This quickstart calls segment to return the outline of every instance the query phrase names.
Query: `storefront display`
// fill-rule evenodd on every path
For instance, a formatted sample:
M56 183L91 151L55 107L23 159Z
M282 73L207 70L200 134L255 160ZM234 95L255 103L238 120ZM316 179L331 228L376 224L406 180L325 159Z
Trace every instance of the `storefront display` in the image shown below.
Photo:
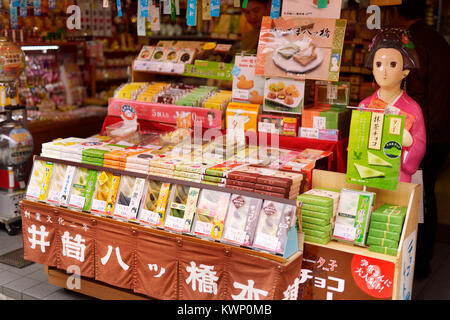
M65 122L68 131L38 140L21 210L25 259L46 265L50 281L64 278L67 267L78 262L83 280L96 288L87 293L104 299L121 293L130 298L176 299L397 299L405 297L401 288L411 288L412 277L405 277L404 268L414 268L413 258L404 256L415 247L421 188L406 182L404 174L416 164L421 146L421 116L411 111L412 103L403 91L394 101L383 100L390 85L381 75L380 51L405 58L405 68L394 74L399 83L415 65L408 54L412 46L408 38L395 39L392 48L379 47L379 42L393 41L390 33L383 33L368 47L373 33L360 26L365 19L341 0L273 1L269 16L263 16L260 29L247 21L246 1L175 1L156 4L151 1L104 1L104 5L77 0L82 10L81 29L65 32L58 21L67 6L52 9L46 5L32 4L44 17L21 16L17 21L6 21L11 28L1 32L19 39L20 46L38 46L28 50L18 100L29 108L28 121L49 128ZM71 238L84 244L84 251L76 256L61 251ZM260 30L255 53L242 47L247 31L255 34ZM33 242L38 231L46 238L42 246ZM372 68L377 85L365 78ZM102 126L94 127L88 119L98 118ZM68 133L77 128L81 134ZM210 282L201 281L201 274Z

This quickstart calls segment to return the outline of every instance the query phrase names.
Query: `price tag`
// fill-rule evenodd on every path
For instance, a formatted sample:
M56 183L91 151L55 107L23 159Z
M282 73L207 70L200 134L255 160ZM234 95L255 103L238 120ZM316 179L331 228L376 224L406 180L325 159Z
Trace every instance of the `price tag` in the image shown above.
M313 128L318 129L326 129L326 117L314 116L313 119Z
M300 136L304 138L309 138L318 139L319 137L319 129L313 128L311 128L301 127L300 132Z

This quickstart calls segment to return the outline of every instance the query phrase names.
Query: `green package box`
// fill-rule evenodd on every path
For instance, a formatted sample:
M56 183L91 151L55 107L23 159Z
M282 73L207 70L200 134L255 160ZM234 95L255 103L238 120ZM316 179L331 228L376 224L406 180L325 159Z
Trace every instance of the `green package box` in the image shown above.
M402 231L402 225L390 224L383 222L377 222L372 220L370 223L370 225L369 229L374 229L382 231L386 231L393 232L401 233Z
M341 192L338 211L334 227L333 238L339 241L349 242L356 245L365 246L366 236L368 229L370 216L375 198L375 193L343 188Z
M385 247L394 248L398 248L398 241L395 241L383 238L379 238L371 236L368 236L367 239L367 244L370 245L380 246Z
M301 205L302 210L308 210L316 212L327 213L333 213L333 207L325 207L302 202Z
M393 256L396 256L397 254L397 248L393 248L380 246L374 245L370 245L369 247L369 251L374 252L386 254Z
M327 213L317 212L303 209L303 206L301 210L302 215L312 217L318 218L326 220L326 219L330 220L331 219L333 214L332 211L331 211Z
M390 224L402 225L406 215L407 207L387 204L384 204L373 212L371 217L371 221L380 222L384 222Z
M322 226L305 222L302 222L302 228L313 230L321 231L322 232L326 232L330 233L332 229L332 226L330 222L329 224Z
M304 228L302 230L305 234L306 235L312 236L325 239L330 239L330 236L331 238L330 232L326 232L312 229Z
M307 204L324 207L333 209L333 199L331 198L313 195L306 194L302 194L297 197L297 199L300 203Z
M378 112L371 112L355 110L352 113L349 142L347 167L346 182L365 186L395 191L398 185L402 150L402 143L404 123L404 116L400 115L388 115Z
M90 211L93 194L95 190L95 187L97 179L98 171L93 170L89 170L88 179L86 189L85 203L84 204L83 211L89 212Z
M306 235L305 233L304 239L305 241L312 242L325 245L326 244L332 240L329 238L323 238L315 237L310 235Z
M399 241L400 239L400 234L399 232L383 231L371 228L369 228L369 231L368 236L372 236L378 238L383 238L395 241Z
M329 224L330 224L330 219L323 219L307 216L303 216L302 214L302 223L308 223L320 226L325 226Z

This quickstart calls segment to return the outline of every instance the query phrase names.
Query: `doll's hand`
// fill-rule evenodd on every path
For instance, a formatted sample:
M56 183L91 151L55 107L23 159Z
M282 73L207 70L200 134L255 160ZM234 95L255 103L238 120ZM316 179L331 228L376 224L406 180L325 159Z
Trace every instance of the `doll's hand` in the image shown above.
M403 137L402 146L405 147L410 147L412 145L413 141L413 139L410 133L407 129L404 129L403 133Z

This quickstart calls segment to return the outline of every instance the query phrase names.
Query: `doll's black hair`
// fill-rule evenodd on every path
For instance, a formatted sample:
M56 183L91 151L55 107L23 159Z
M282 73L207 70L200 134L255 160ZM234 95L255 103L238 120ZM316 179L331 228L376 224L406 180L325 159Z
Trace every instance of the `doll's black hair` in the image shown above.
M369 47L369 53L365 63L365 66L371 70L373 69L373 62L375 54L379 49L386 48L390 48L398 50L401 54L403 58L403 69L414 69L419 67L419 63L415 49L413 44L407 31L405 30L393 28L384 29L373 38L372 43Z

